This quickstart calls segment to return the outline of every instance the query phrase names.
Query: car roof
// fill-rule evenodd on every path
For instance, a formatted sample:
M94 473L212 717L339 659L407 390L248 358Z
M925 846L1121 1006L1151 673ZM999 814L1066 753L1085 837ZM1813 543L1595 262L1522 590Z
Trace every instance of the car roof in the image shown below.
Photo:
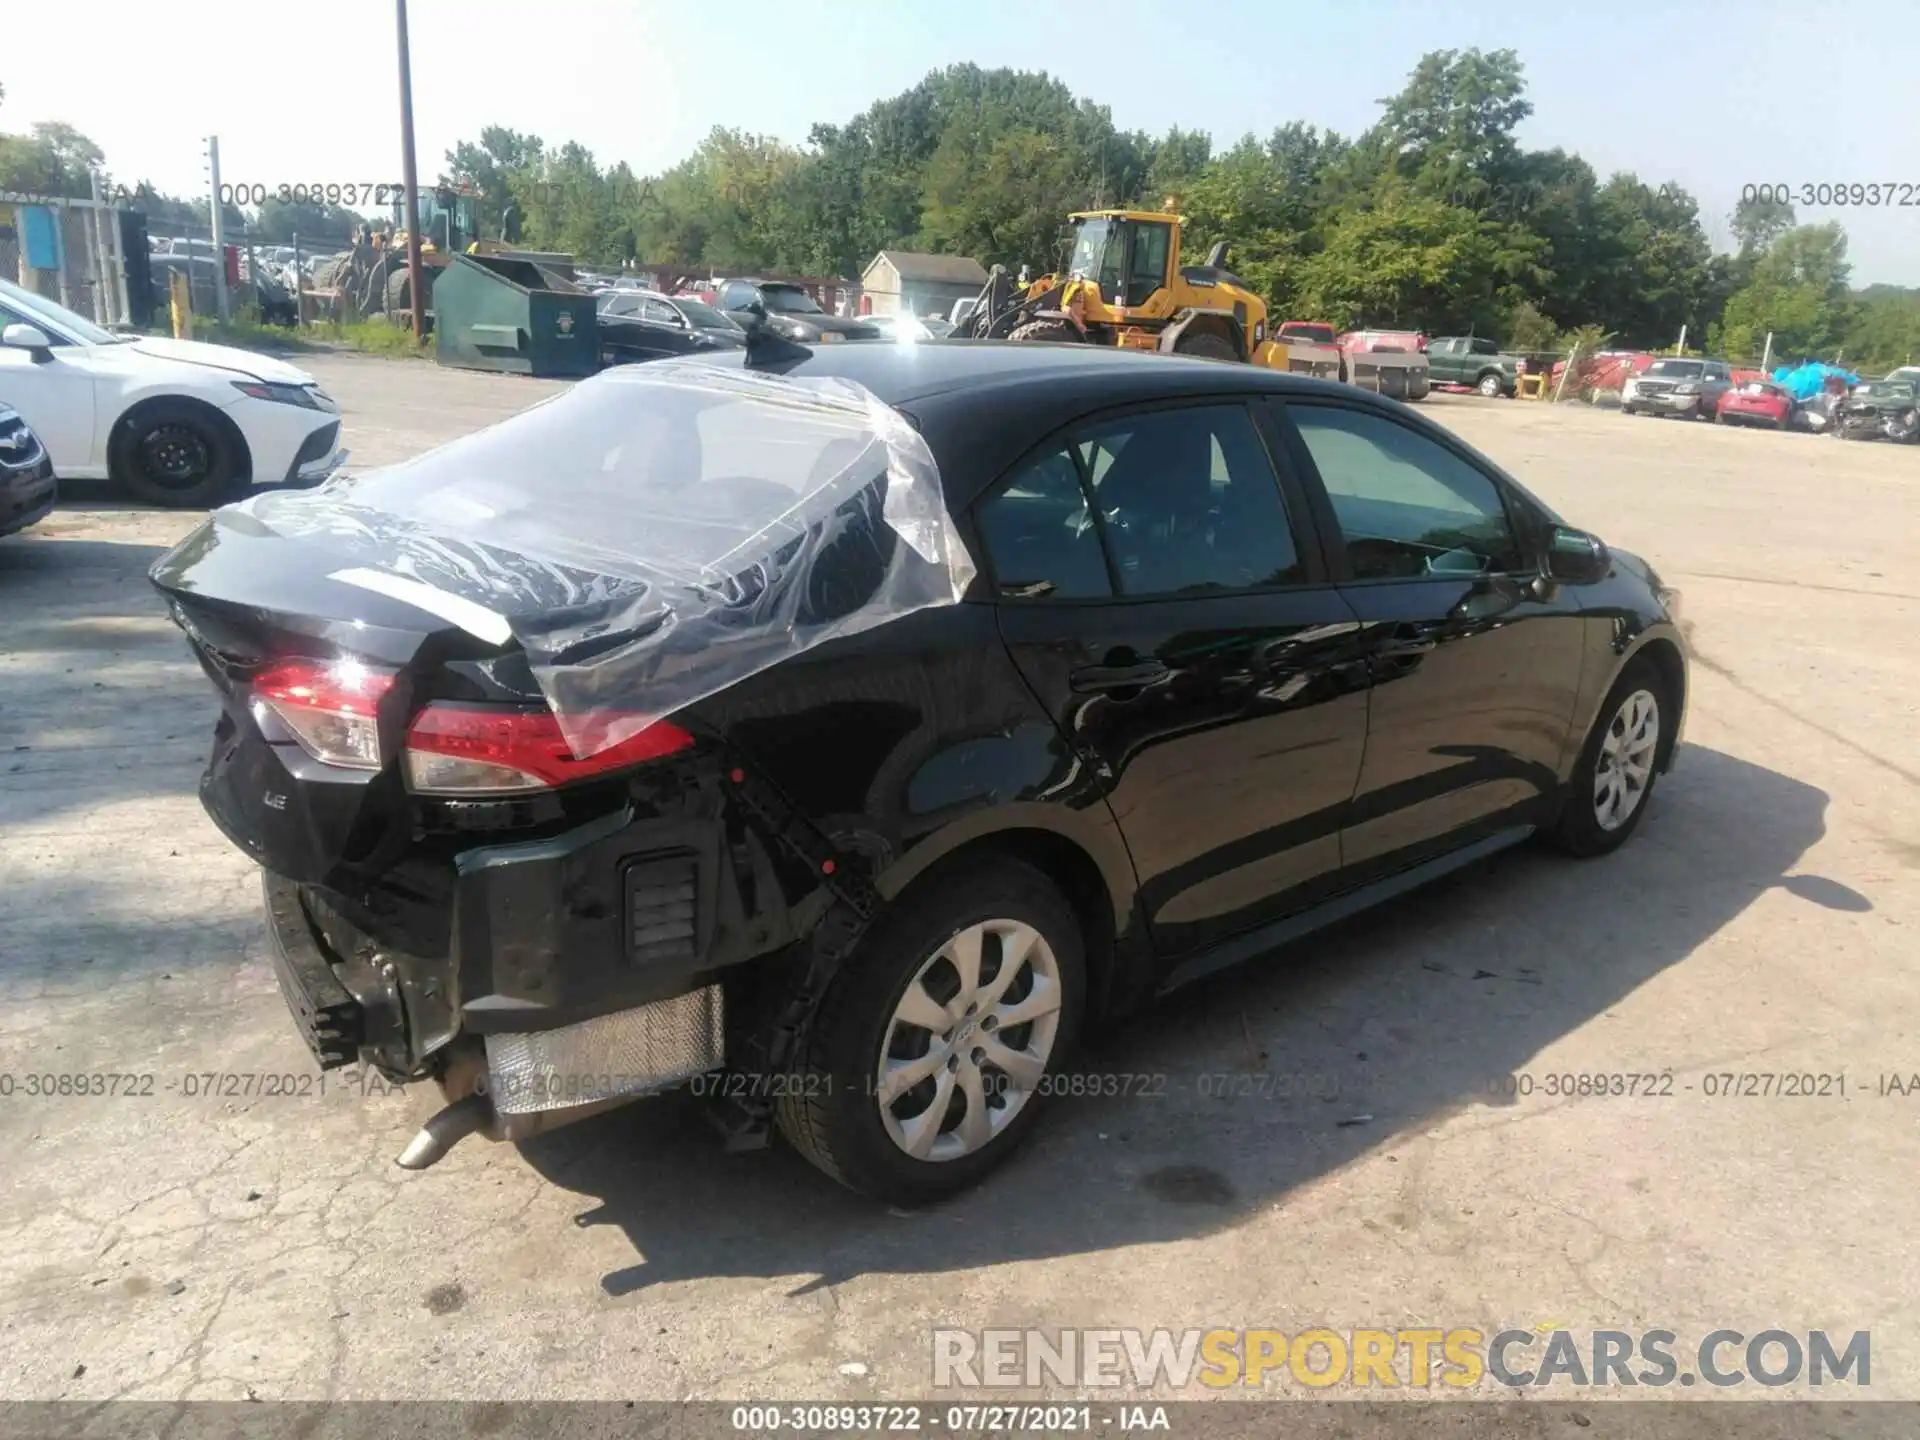
M758 369L789 376L843 378L859 384L915 422L938 462L948 509L958 513L1035 446L1062 427L1103 410L1145 402L1196 397L1327 396L1386 409L1421 426L1431 425L1409 410L1354 388L1259 366L1082 345L934 339L910 345L872 343L790 347L788 354L761 361ZM746 365L745 350L727 354L654 363Z

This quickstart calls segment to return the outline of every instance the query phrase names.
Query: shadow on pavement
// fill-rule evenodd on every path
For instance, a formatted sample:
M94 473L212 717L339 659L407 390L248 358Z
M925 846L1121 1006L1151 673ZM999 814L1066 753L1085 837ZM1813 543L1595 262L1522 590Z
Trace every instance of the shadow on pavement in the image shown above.
M192 794L210 739L217 707L214 696L158 595L146 582L146 572L167 547L135 541L63 539L28 534L0 541L0 750L0 826L27 826L65 812L169 793Z
M1030 1146L977 1191L931 1211L893 1212L841 1190L783 1147L745 1158L725 1156L688 1097L639 1104L526 1143L523 1154L545 1177L590 1199L576 1225L620 1227L636 1251L634 1263L602 1277L609 1294L702 1276L818 1275L804 1290L870 1273L931 1273L1176 1239L1231 1228L1293 1189L1466 1107L1513 1104L1497 1083L1696 949L1775 885L1809 903L1851 912L1873 908L1869 899L1825 877L1795 873L1803 855L1824 835L1825 791L1718 751L1687 747L1632 844L1608 859L1578 863L1525 846L1251 965L1180 993L1101 1040L1082 1063L1129 1096L1057 1100ZM1621 1057L1648 1068L1682 1067L1687 1057Z

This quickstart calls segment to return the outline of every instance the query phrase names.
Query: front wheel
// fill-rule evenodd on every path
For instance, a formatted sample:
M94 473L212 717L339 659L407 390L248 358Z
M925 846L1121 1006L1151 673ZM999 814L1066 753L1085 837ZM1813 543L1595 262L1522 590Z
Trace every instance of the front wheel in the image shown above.
M1663 727L1671 710L1666 682L1653 662L1643 657L1629 663L1609 693L1579 758L1561 816L1546 838L1557 848L1581 858L1606 854L1624 844L1642 820L1655 785L1664 751Z
M1176 345L1176 354L1238 362L1240 356L1231 343L1216 333L1202 332L1183 336Z
M1085 336L1069 321L1052 319L1034 319L1017 326L1006 337L1014 341L1034 341L1054 343L1084 343Z
M210 409L184 400L162 400L138 410L118 425L110 449L110 471L114 479L137 498L151 504L175 508L202 508L222 503L239 481L245 467L231 435Z
M812 1164L856 1191L897 1204L923 1204L957 1194L997 1167L1022 1141L1076 1046L1085 990L1085 958L1077 916L1045 875L1018 861L993 858L918 887L877 923L829 988L812 1023L793 1082L781 1096L776 1114L782 1133Z

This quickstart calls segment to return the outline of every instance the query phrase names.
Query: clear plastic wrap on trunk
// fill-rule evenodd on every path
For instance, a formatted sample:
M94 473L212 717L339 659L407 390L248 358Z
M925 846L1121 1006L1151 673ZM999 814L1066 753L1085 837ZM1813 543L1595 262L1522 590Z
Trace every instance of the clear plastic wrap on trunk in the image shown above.
M974 568L947 514L934 457L907 419L857 384L843 379L793 378L714 366L674 363L612 370L503 422L400 464L303 492L268 492L216 513L215 524L290 537L323 536L349 558L334 578L406 598L490 640L516 639L575 752L586 755L616 743L670 713L821 643L962 597Z

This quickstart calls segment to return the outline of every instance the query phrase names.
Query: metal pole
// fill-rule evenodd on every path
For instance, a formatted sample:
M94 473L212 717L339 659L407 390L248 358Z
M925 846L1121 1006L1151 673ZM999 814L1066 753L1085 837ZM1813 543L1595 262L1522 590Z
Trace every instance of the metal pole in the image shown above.
M253 293L253 304L264 313L260 274L253 235L249 226L244 235L247 259L247 282Z
M53 208L56 249L58 300L63 307L72 308L68 276L69 269L66 230L69 207L65 201L58 201Z
M224 224L220 193L219 147L217 135L207 139L210 179L210 209L214 264L215 297L219 320L224 324L230 321L230 302L227 285L225 259Z
M1556 404L1560 401L1568 379L1572 373L1580 348L1576 345L1569 350L1567 359L1563 367L1561 377L1554 394L1553 399Z
M1770 360L1773 332L1767 332L1761 365L1762 374L1770 373Z
M304 284L299 236L295 231L291 237L293 254L292 261L294 276L294 296L296 303L296 329L305 323L304 314Z
M122 322L131 326L132 318L127 273L127 260L124 241L122 213L117 207L111 210L110 238L111 250L115 271L115 289Z
M126 269L121 230L121 217L118 207L106 206L100 212L106 231L104 243L113 278L112 293L116 308L117 323L131 325L130 299L127 292ZM97 202L102 202L102 181L98 172L92 172L93 193Z
M97 209L90 205L86 209L83 223L88 263L91 274L89 296L95 322L103 327L110 323L106 309L105 286L105 271Z
M1677 350L1678 354L1684 356L1686 352L1686 343L1687 327L1684 323L1680 332Z
M413 332L417 345L425 339L424 277L421 256L416 158L413 120L407 11L407 0L396 0L396 13L403 155L403 180L407 243L407 259Z

